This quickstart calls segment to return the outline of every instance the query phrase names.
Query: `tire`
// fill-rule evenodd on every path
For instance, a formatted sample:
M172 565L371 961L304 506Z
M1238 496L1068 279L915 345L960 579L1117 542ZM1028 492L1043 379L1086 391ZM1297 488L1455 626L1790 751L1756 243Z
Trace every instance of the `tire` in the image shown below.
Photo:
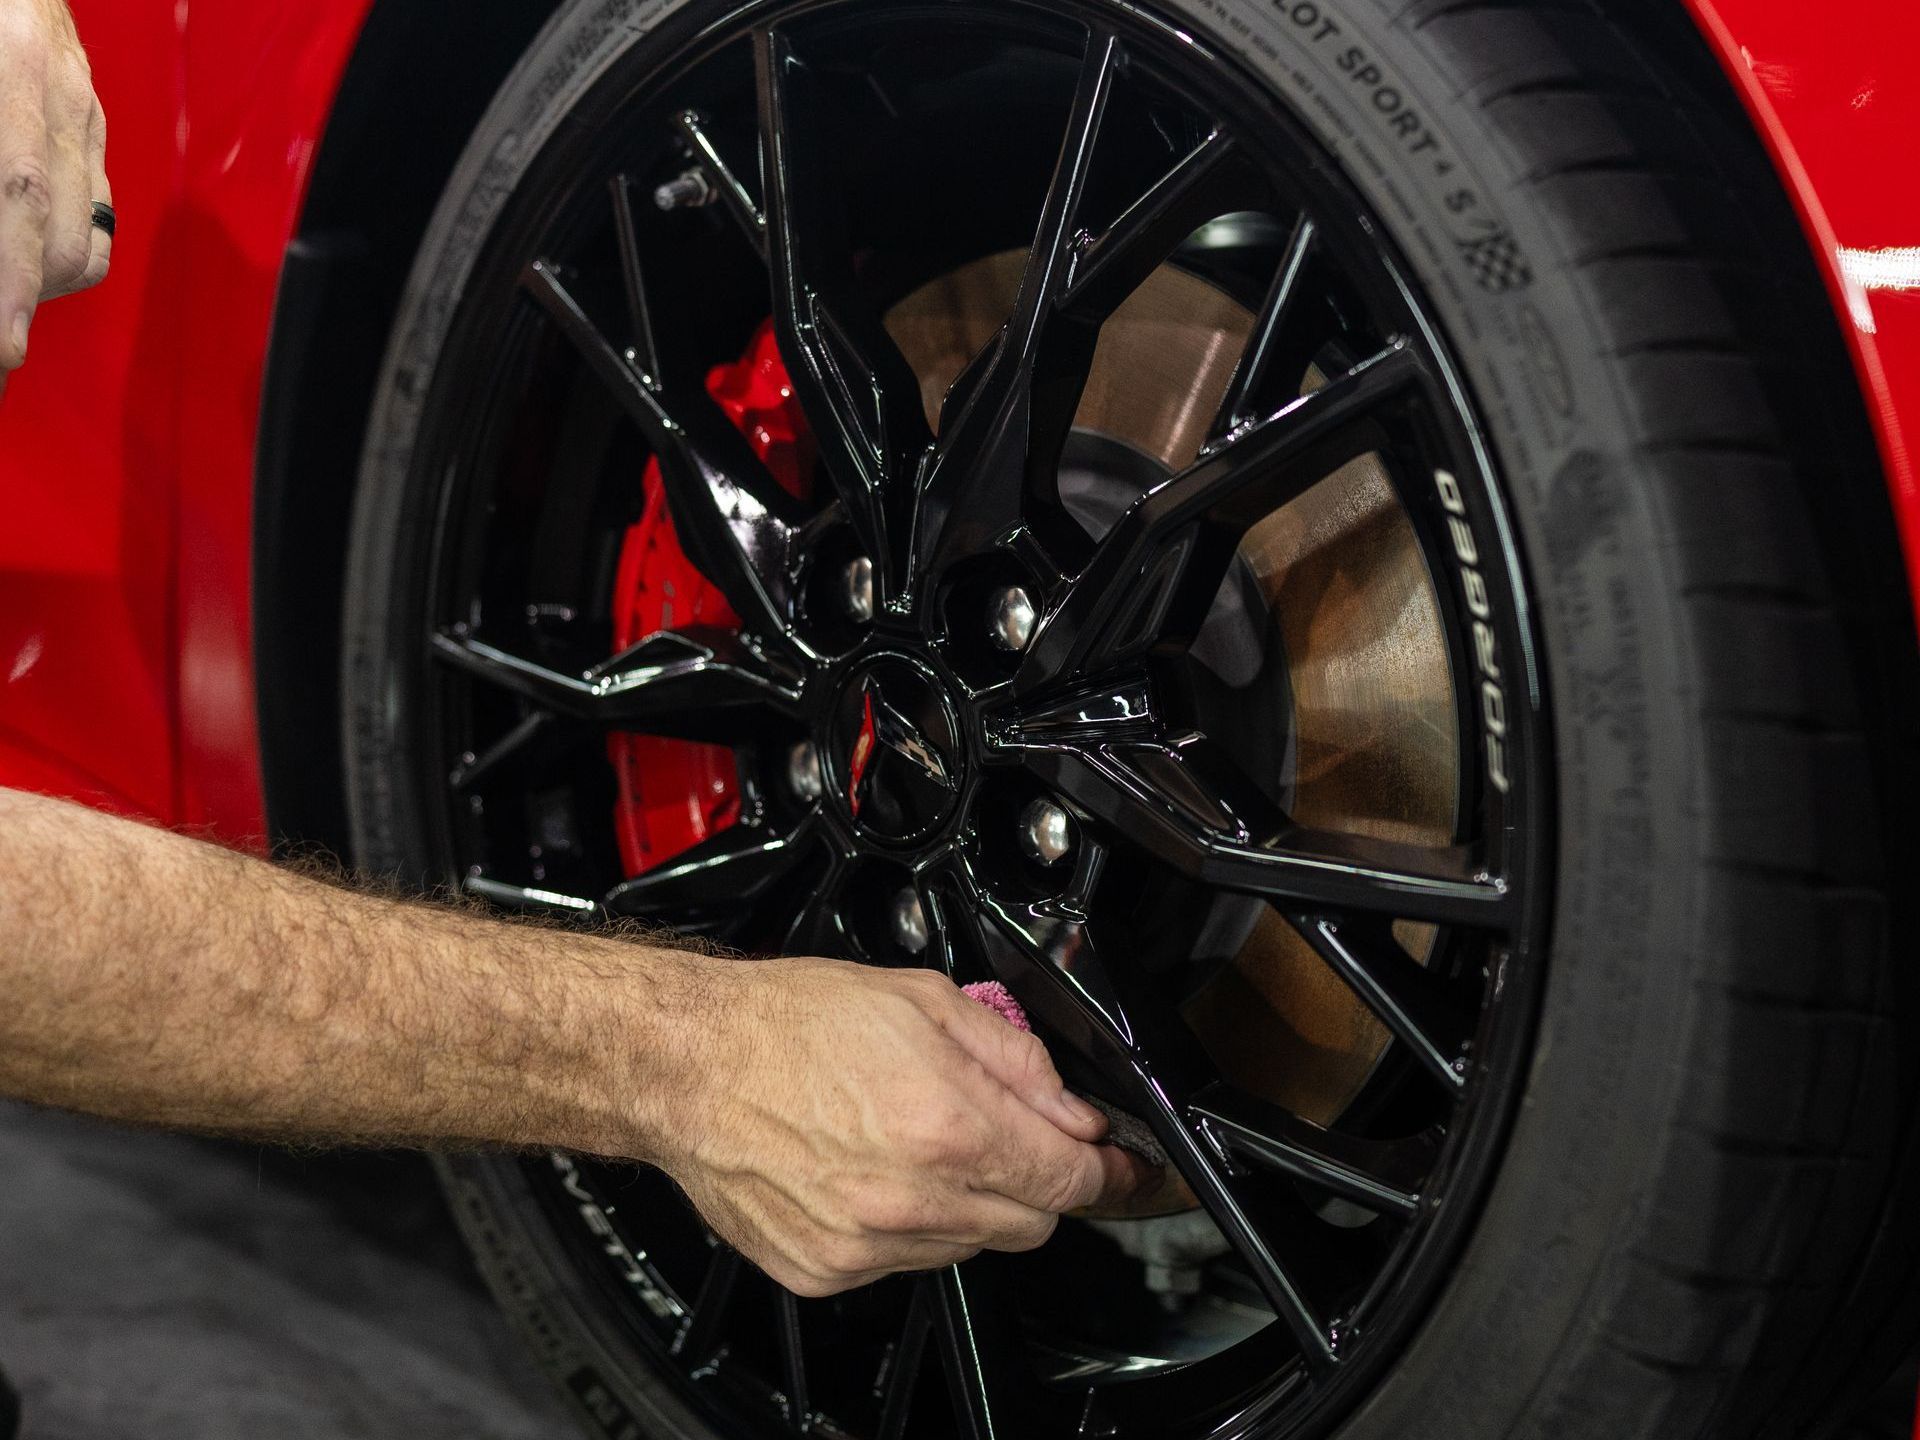
M1913 930L1912 763L1916 653L1886 497L1836 326L1784 197L1702 48L1672 17L1620 3L1423 0L1161 0L1161 8L1294 113L1371 207L1453 349L1505 486L1515 549L1531 583L1558 814L1550 932L1532 1054L1496 1175L1450 1274L1391 1367L1337 1425L1346 1440L1627 1440L1832 1434L1913 1340L1916 1051L1915 974L1896 962ZM494 102L441 200L395 322L359 482L345 613L347 758L357 859L362 868L437 880L434 827L415 785L418 598L411 593L430 488L413 457L464 285L525 169L599 76L665 54L709 8L702 0L577 0L564 5ZM520 1161L464 1156L441 1163L455 1211L487 1279L595 1435L716 1434L673 1386L642 1363L546 1220Z

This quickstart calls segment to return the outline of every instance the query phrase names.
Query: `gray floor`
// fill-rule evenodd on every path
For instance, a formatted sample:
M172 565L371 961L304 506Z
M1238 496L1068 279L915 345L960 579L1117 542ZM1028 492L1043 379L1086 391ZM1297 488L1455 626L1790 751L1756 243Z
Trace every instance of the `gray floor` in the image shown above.
M279 1440L562 1440L574 1433L470 1273L417 1156L311 1156L127 1131L0 1103L0 1359L24 1397L24 1440L221 1440L272 1436Z

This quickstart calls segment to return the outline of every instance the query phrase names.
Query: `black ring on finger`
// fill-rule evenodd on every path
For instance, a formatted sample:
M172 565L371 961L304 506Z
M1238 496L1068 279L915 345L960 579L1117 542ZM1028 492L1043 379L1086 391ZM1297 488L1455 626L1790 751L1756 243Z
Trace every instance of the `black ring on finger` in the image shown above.
M116 224L116 215L113 207L106 202L95 201L91 203L91 225L101 230L110 238L114 236Z

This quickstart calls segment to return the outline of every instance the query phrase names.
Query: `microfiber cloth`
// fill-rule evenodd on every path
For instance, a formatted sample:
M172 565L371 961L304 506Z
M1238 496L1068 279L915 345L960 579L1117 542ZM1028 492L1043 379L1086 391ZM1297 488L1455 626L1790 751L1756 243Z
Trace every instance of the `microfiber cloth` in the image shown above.
M1097 1096L1082 1096L1108 1118L1110 1127L1107 1139L1112 1143L1137 1155L1152 1165L1164 1167L1170 1162L1167 1153L1147 1125L1136 1117L1109 1104ZM982 981L963 986L963 993L995 1012L1020 1031L1032 1034L1032 1028L1023 1008L1003 984L997 981Z

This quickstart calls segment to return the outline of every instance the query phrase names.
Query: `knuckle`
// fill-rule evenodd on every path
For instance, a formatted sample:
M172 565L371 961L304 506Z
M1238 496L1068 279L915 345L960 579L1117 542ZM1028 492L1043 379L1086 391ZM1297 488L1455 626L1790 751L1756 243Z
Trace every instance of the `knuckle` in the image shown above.
M817 1258L831 1276L838 1277L855 1276L875 1267L875 1248L864 1239L852 1236L834 1235L823 1240L817 1249Z
M91 246L86 238L63 233L48 242L44 262L44 284L69 287L84 278L91 262Z
M773 1275L777 1283L801 1298L826 1298L838 1292L843 1286L832 1277L796 1267L784 1267L788 1273Z
M1020 1252L1038 1249L1050 1239L1057 1229L1059 1216L1049 1213L1035 1216L1032 1220L1012 1232L1000 1248L1010 1251Z
M863 1198L858 1216L868 1230L888 1234L913 1234L926 1227L930 1208L921 1196L906 1188L872 1192Z
M926 1106L915 1114L907 1124L903 1147L911 1159L919 1163L934 1164L966 1158L973 1153L970 1138L976 1118L963 1107L952 1103L935 1103Z
M1054 1075L1054 1067L1044 1044L1038 1037L1030 1033L1012 1032L1016 1038L1013 1057L1023 1078L1033 1081L1048 1079Z
M1043 1174L1042 1187L1046 1210L1055 1214L1075 1208L1086 1202L1089 1189L1083 1169L1077 1165L1049 1167Z
M21 156L0 164L0 198L11 204L20 206L33 218L43 220L51 213L52 203L51 179L46 163L37 157Z

